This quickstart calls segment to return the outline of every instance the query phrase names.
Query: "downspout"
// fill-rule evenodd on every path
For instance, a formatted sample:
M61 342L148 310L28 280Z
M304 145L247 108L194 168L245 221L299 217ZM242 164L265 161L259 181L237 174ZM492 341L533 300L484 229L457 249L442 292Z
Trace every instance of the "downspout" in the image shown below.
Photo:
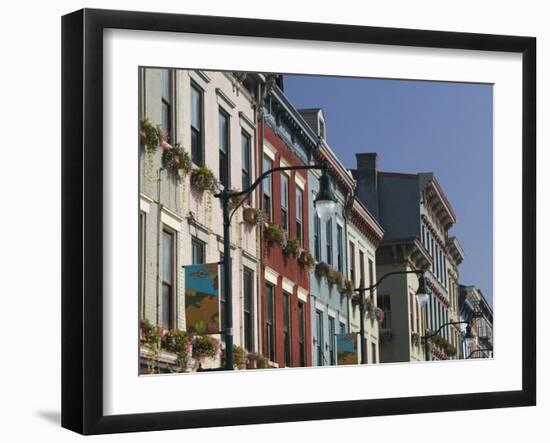
M257 322L258 350L259 354L263 354L262 313L262 306L261 299L262 291L263 267L262 263L263 253L263 231L262 226L257 226L256 231L257 241L259 245L258 251L258 269L256 283L257 286L256 291L258 303L256 304L258 324ZM255 163L257 167L257 175L260 176L263 169L263 158L261 154L263 150L264 138L264 113L262 108L262 104L264 93L261 82L259 82L257 88L257 101L254 110L257 127L256 135L257 147L254 151L255 155ZM263 192L263 183L259 188L259 192L256 192L255 198L256 202L256 207L261 209L261 196Z
M344 244L345 242L344 248L346 260L345 261L346 265L345 268L346 276L348 276L348 258L349 260L348 253L348 246L349 242L348 237L348 212L351 208L350 204L353 200L354 193L354 189L347 193L345 201L344 213L343 213L345 228L345 237ZM347 322L348 334L351 330L351 321L350 302L348 299L347 306Z
M157 170L157 205L158 209L157 218L157 245L156 268L156 273L157 277L156 286L156 323L158 327L160 324L160 281L161 277L160 274L161 232L161 216L163 208L163 204L161 202L161 173L163 169L162 167Z

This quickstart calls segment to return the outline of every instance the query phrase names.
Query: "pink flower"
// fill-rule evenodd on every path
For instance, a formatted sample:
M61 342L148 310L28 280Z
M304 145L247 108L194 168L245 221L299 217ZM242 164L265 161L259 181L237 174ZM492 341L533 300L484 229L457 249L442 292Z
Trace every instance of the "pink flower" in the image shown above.
M168 143L169 139L169 136L167 132L165 131L162 133L160 147L165 150L171 149L173 147Z

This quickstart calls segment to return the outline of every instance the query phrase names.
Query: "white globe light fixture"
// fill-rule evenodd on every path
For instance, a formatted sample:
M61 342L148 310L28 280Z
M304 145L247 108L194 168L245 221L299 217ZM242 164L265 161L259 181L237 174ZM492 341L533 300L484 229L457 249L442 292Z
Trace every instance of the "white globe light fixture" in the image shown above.
M419 279L418 280L418 288L416 294L416 298L420 306L425 306L428 304L429 298L428 290L427 289L425 279L423 275L420 275Z
M324 222L331 218L334 215L336 207L336 199L333 193L332 189L330 176L328 174L328 166L324 165L322 170L322 174L320 178L320 187L314 202L317 213L320 219Z

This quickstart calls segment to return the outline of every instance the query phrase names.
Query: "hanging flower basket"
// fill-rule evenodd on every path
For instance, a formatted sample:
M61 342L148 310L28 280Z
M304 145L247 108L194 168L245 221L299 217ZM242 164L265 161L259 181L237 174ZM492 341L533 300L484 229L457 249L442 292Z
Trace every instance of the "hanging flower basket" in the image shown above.
M184 331L174 329L166 331L163 335L161 342L161 347L167 351L177 354L178 358L179 367L186 368L187 366L188 357L192 355L192 342L191 337Z
M148 118L143 118L140 123L140 129L139 133L140 137L140 142L146 146L147 151L153 152L157 150L161 142L162 138L162 133L160 125L154 126L153 125Z
M245 207L243 210L243 217L244 221L251 225L261 225L265 219L265 212L257 208Z
M196 168L191 171L191 186L197 191L201 193L205 191L213 192L214 188L215 181L215 177L212 171L208 167L204 166L199 166L201 167Z
M303 249L299 254L297 259L299 264L303 266L304 267L310 268L314 266L315 264L315 259L307 249Z
M207 335L203 335L194 337L192 344L192 354L193 358L197 359L206 358L214 358L218 353L220 349L220 342L216 339Z
M328 283L332 286L336 285L336 286L340 291L342 289L343 285L343 278L342 273L341 273L337 270L331 268L329 271L327 278Z
M178 145L174 146L169 149L163 150L162 157L162 164L165 169L171 172L176 173L183 173L181 174L186 175L191 171L192 167L191 160L188 152L185 151Z
M331 269L329 265L322 261L316 264L315 269L315 273L318 278L324 277L327 278Z
M299 254L300 247L301 245L298 239L288 239L285 246L283 252L285 256L290 257L296 258Z
M264 233L266 241L271 244L275 243L283 247L286 243L284 232L279 226L274 223L270 222L264 229Z
M344 283L343 282L342 292L344 295L351 296L354 294L354 287L353 283L350 279L346 279Z

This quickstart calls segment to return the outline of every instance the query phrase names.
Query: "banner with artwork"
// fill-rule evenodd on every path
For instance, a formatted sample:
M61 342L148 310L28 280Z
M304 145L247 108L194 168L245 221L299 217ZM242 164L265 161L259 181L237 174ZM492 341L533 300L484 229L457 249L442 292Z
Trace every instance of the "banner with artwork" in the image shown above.
M350 365L359 363L358 342L357 338L359 333L355 332L356 333L345 333L336 335L337 349L337 365Z
M198 264L185 266L185 298L186 328L188 333L205 334L209 334L218 333L220 329L219 313L220 309L219 296L219 263L211 263L209 264Z

